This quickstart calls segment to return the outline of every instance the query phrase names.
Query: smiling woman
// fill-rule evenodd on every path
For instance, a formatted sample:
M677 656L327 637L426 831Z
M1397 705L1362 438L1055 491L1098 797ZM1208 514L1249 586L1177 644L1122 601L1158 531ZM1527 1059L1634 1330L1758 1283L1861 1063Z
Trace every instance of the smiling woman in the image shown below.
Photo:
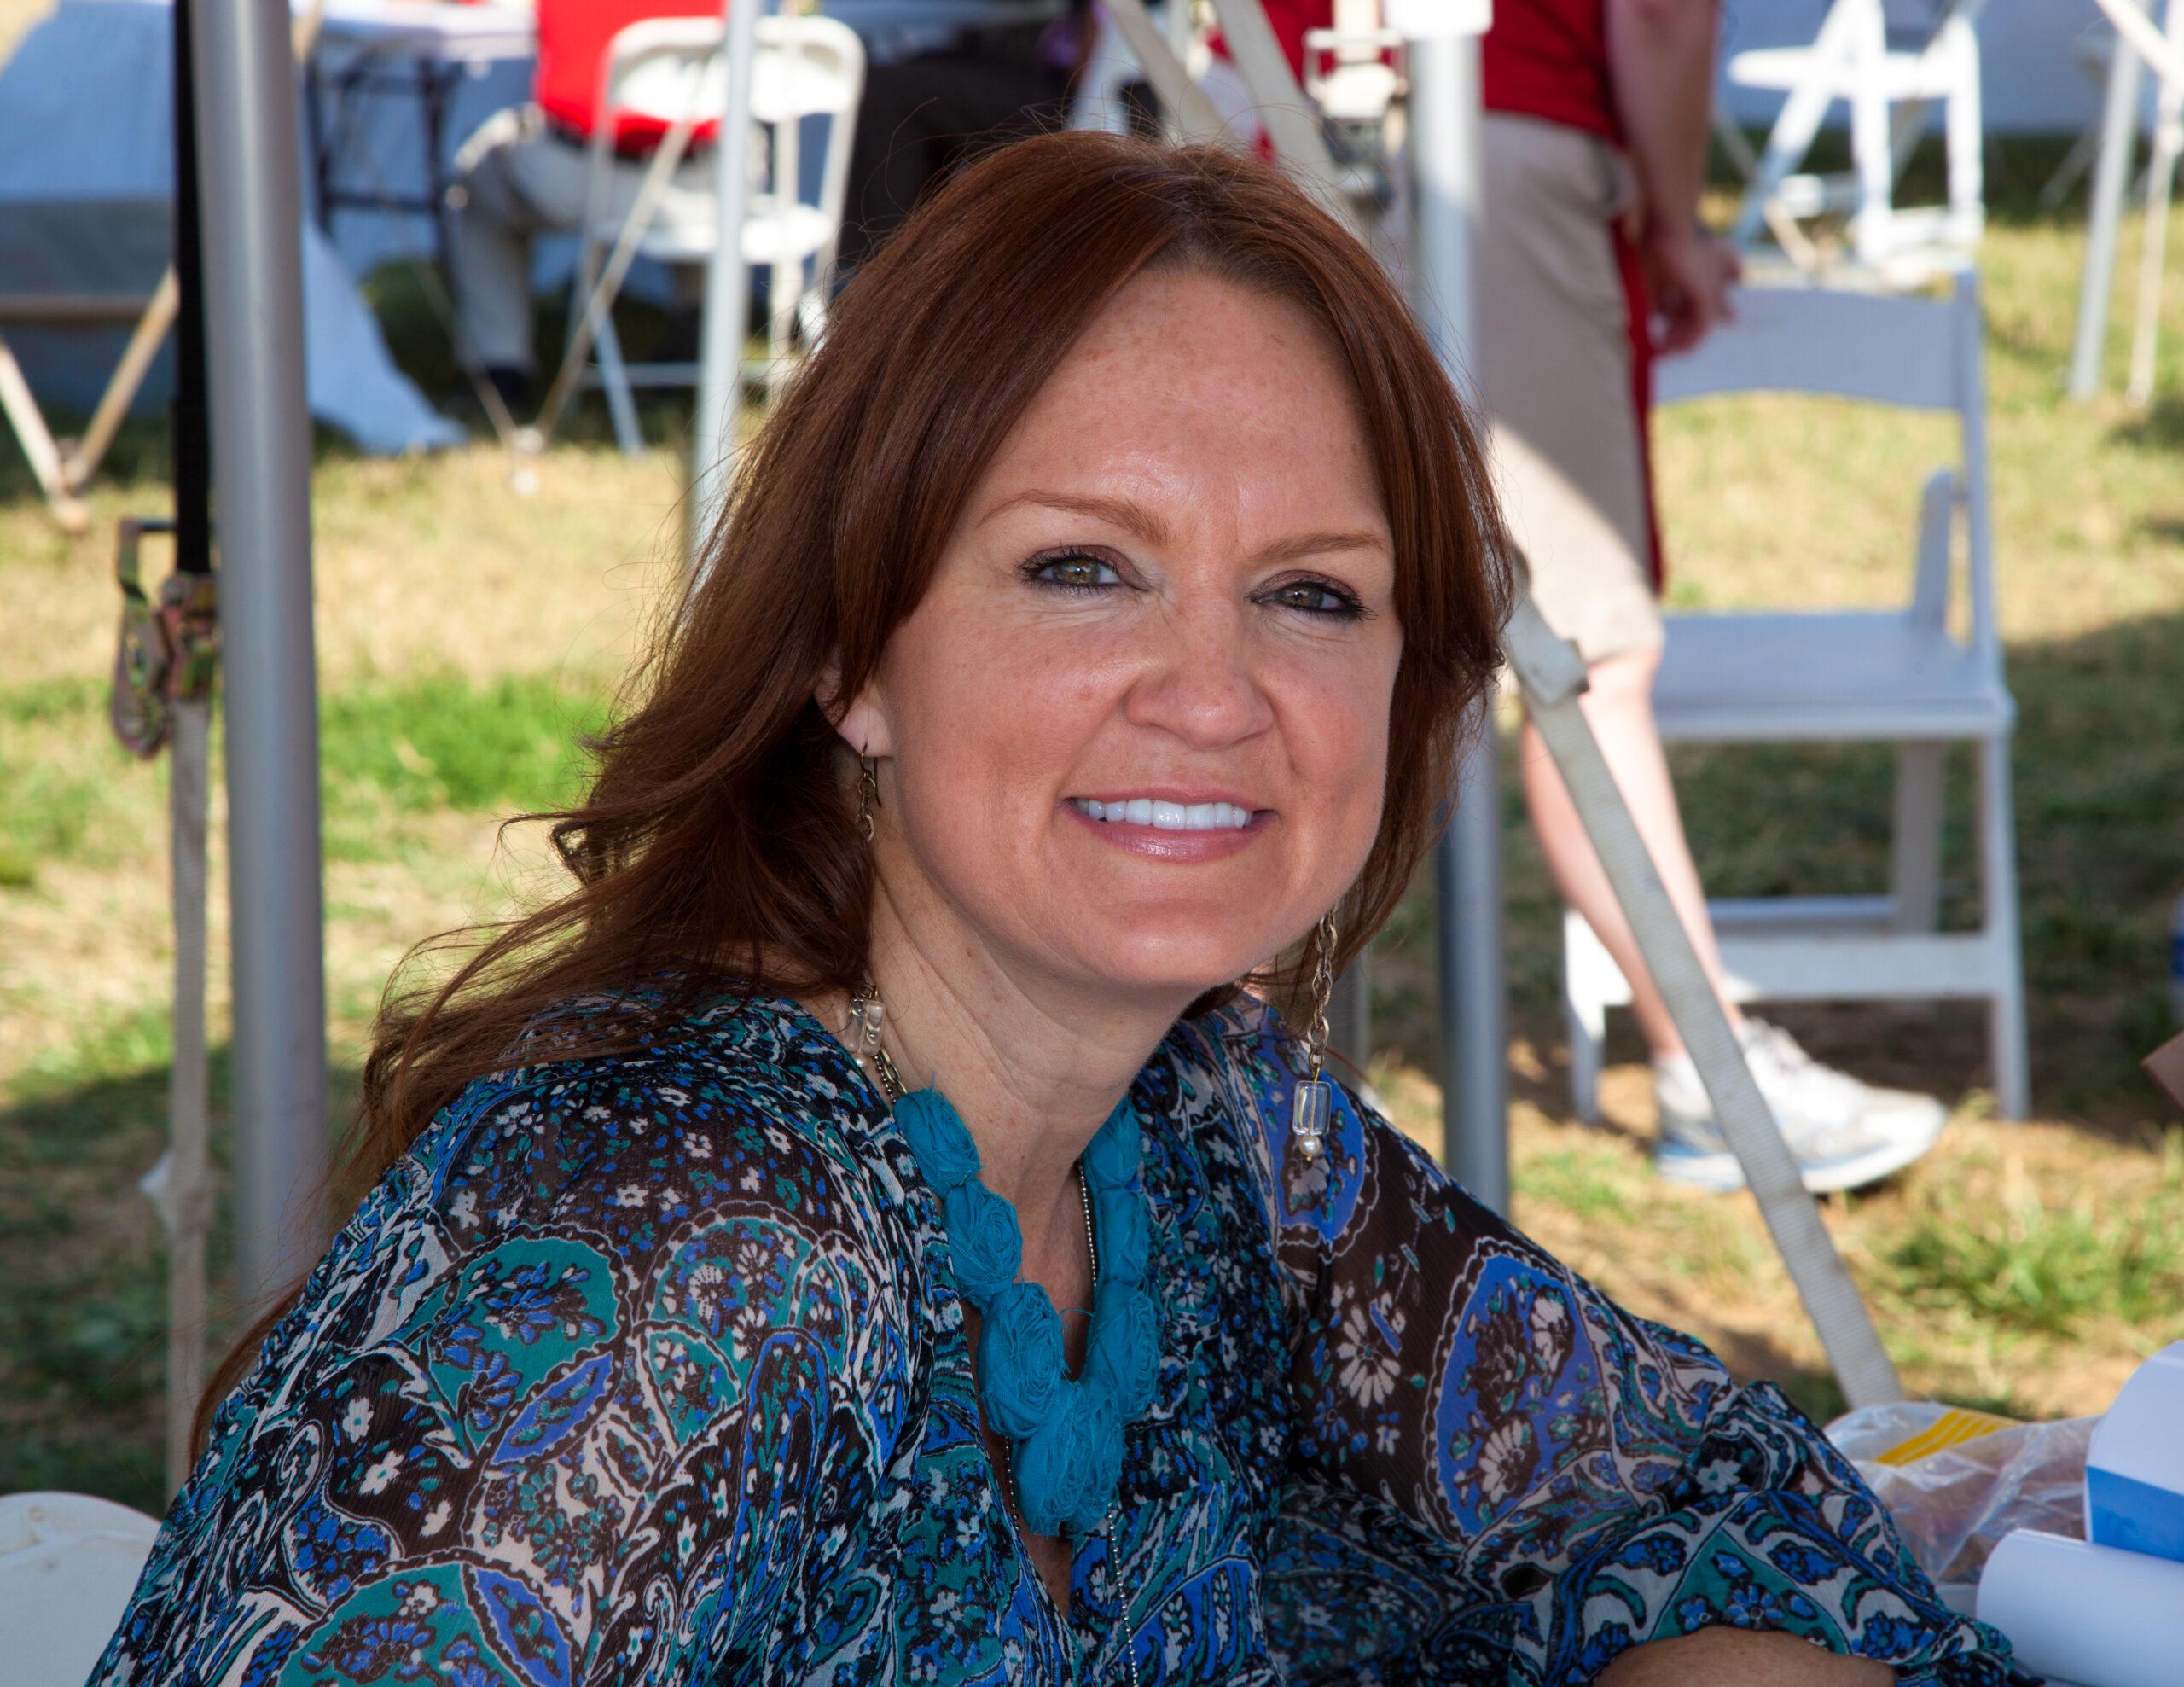
M1296 189L1247 157L1074 134L1021 143L967 170L863 270L751 451L697 584L555 838L578 883L562 899L482 939L448 980L389 998L340 1206L354 1213L310 1278L250 1335L207 1398L206 1444L96 1680L581 1683L1887 1681L1995 1687L2017 1678L1999 1638L1943 1608L1851 1470L1772 1388L1740 1388L1692 1341L1631 1318L1474 1203L1355 1096L1319 1080L1323 1012L1301 1040L1254 993L1327 982L1386 916L1430 840L1466 715L1491 678L1508 587L1472 429L1430 350L1371 259Z

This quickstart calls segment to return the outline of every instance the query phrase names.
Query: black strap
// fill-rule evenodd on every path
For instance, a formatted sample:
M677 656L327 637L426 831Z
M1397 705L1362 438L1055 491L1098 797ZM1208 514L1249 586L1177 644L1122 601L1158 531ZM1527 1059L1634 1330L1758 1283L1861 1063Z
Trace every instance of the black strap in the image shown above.
M200 206L190 20L191 0L174 0L173 12L174 225L173 257L177 290L176 375L171 410L177 569L187 574L212 571L211 464Z

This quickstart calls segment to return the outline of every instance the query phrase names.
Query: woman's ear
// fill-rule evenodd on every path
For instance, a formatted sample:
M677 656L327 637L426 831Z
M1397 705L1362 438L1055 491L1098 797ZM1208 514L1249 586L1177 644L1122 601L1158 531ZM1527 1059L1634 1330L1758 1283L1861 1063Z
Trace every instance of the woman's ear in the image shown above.
M840 695L843 678L839 651L829 654L814 687L814 700L842 739L859 755L876 758L892 755L892 736L876 678L869 682L854 696L845 700Z

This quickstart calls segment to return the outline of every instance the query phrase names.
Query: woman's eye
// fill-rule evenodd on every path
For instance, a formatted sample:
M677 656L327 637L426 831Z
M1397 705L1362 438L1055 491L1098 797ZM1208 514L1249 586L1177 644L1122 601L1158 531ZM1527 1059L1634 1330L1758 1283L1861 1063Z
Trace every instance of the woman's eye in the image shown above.
M1277 606L1316 614L1354 618L1361 613L1360 605L1353 596L1327 582L1309 579L1289 582L1273 589L1266 599Z
M1112 563L1089 554L1072 552L1035 559L1027 572L1033 579L1074 590L1091 591L1121 583L1119 573Z

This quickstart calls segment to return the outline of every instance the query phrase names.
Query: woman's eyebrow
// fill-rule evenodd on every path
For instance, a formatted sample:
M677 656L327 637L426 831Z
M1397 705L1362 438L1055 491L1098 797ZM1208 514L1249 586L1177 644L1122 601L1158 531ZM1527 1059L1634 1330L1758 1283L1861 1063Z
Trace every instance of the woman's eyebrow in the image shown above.
M1075 494L1033 489L1014 496L991 508L980 520L980 526L1020 507L1037 506L1086 516L1123 528L1153 545L1165 543L1168 537L1167 526L1153 511L1129 498L1091 494Z
M1258 551L1256 560L1263 563L1281 563L1331 553L1365 552L1385 556L1393 549L1387 534L1364 530L1303 532L1278 540Z
M980 518L981 526L1019 508L1035 506L1083 515L1123 528L1152 544L1164 544L1169 537L1168 527L1153 511L1126 497L1033 490L1014 495L993 507ZM1331 553L1354 552L1388 553L1392 547L1386 533L1367 530L1310 532L1287 536L1260 550L1254 559L1262 563L1277 564Z

